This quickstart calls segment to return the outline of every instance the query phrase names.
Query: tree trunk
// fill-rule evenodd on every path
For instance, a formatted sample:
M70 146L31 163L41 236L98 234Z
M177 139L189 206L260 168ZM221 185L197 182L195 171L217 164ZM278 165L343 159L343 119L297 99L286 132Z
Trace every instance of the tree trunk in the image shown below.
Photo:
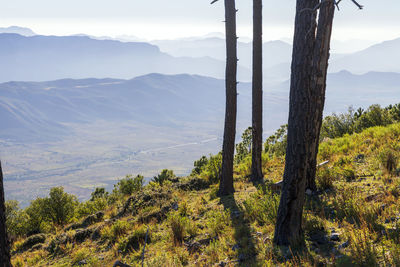
M263 78L262 69L262 0L253 0L253 66L252 89L252 173L251 178L253 182L259 182L263 180L262 167L262 136L263 130L262 125L263 109L262 94L263 96L262 87Z
M314 51L312 71L312 91L313 99L311 109L311 114L313 114L313 122L309 125L312 127L311 131L312 131L310 143L309 167L307 173L307 184L306 188L316 191L316 173L317 157L319 145L320 131L322 124L324 104L325 102L326 82L328 66L329 54L331 37L335 6L333 1L327 1L321 5L318 22L317 32Z
M227 55L226 70L226 103L225 122L222 155L222 168L220 180L219 194L220 196L232 194L234 192L233 181L233 165L236 129L237 103L237 48L236 25L236 15L235 0L225 0L225 17L226 39L226 51Z
M310 152L308 144L310 132L309 124L311 123L312 117L310 113L311 99L311 67L313 55L315 36L316 16L314 12L306 11L312 9L320 2L317 0L297 0L296 13L291 72L290 98L286 156L286 160L282 190L275 231L274 239L274 243L278 245L289 245L296 246L302 239L302 232L301 225L305 193L306 179L308 163L307 158Z
M6 229L5 202L4 192L3 179L3 174L1 165L1 161L0 163L0 267L10 267L12 266L10 260L9 244L8 237Z

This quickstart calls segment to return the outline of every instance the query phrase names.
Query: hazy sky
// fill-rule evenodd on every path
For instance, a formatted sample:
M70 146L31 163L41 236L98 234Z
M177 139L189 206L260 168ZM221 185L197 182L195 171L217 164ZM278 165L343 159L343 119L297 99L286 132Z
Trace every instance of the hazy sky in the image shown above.
M15 25L29 27L39 34L48 34L61 35L83 33L100 36L134 35L146 39L160 39L202 35L212 32L224 32L222 21L224 17L222 0L211 6L209 0L1 0L0 5L0 27ZM338 40L360 39L378 41L400 37L400 0L358 0L366 8L360 12L349 0L342 0L341 11L336 14L334 38ZM295 0L264 0L264 22L265 26L264 35L265 39L291 38L293 25ZM238 14L238 31L241 36L251 37L251 0L237 0Z

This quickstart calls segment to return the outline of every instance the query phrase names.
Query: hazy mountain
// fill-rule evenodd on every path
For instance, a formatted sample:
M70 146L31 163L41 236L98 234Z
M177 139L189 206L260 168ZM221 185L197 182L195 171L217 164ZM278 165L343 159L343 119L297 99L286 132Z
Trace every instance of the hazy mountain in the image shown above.
M175 74L182 73L197 74L220 78L224 77L225 62L208 57L194 58L186 57L173 57L165 53L160 52L159 48L148 43L132 42L127 43L109 40L97 40L82 36L68 36L64 37L48 36L38 36L26 37L15 34L0 34L0 81L25 80L38 81L68 78L102 77L128 78L149 73L156 72L167 74ZM239 68L239 78L247 80L251 77L249 69Z
M150 42L160 47L161 51L165 52L174 56L201 57L209 56L221 60L225 60L226 55L225 48L225 41L223 38L215 37L209 37L207 38L190 38L171 40L160 40L152 41ZM286 62L290 61L291 55L291 45L282 41L270 41L263 44L264 57L264 66L267 68ZM238 41L238 52L239 64L250 69L252 60L252 42L244 42Z
M331 72L336 72L344 69L350 71L354 73L363 73L371 71L388 72L400 72L400 66L398 63L400 60L400 38L397 39L383 42L372 46L368 48L358 52L348 55L336 60L332 61L331 68Z
M0 34L3 33L13 33L25 36L33 36L37 34L31 30L31 29L23 27L15 26L11 26L9 27L0 27Z

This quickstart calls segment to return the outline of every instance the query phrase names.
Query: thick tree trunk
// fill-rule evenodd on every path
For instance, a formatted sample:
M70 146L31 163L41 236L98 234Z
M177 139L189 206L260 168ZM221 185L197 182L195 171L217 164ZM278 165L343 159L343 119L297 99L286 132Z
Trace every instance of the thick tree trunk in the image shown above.
M225 122L222 155L222 168L220 180L219 195L228 195L234 193L233 180L233 165L235 141L236 129L237 103L237 47L236 24L236 15L235 0L225 0L225 17L226 39L227 62L226 63L226 103Z
M11 265L10 259L9 244L6 228L5 204L4 190L3 181L3 174L1 165L1 161L0 164L0 267L10 267Z
M314 46L316 20L314 12L304 11L312 9L318 4L319 0L297 0L295 26L291 72L290 100L288 126L286 160L282 190L275 231L274 239L274 243L278 245L297 245L302 239L302 230L301 225L305 193L306 179L308 163L307 158L310 152L308 144L310 129L309 125L313 119L309 112L311 104L311 81L310 77Z
M253 182L259 182L263 180L262 167L262 135L263 131L262 124L263 110L262 93L263 95L262 88L263 77L262 70L262 0L253 0L253 66L252 89L252 173L251 178Z
M317 157L319 145L320 131L322 124L324 104L325 104L326 81L327 75L330 45L332 31L332 27L335 9L334 1L326 1L321 6L319 16L314 52L312 70L312 93L313 99L310 113L313 114L313 121L310 125L312 133L310 143L309 167L307 171L307 183L306 187L316 192L316 175Z

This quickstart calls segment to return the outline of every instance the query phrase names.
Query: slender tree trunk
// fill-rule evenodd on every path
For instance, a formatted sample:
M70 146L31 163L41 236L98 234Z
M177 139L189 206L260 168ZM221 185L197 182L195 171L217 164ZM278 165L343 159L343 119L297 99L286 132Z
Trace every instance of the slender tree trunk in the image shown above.
M235 0L225 0L225 17L226 39L226 50L227 54L226 71L226 106L225 119L224 136L222 154L222 168L220 181L219 196L232 194L234 192L233 181L233 165L235 141L236 129L237 103L237 47L236 24L236 15Z
M262 67L262 0L253 0L253 66L252 89L252 173L251 177L253 182L259 182L263 180L262 167L262 136L263 130L262 125L263 109L262 94L263 96L262 87L263 80Z
M313 114L313 122L309 125L312 127L312 131L310 143L309 167L307 173L307 184L306 188L316 191L316 173L317 157L319 145L320 131L322 124L323 112L325 100L326 84L330 45L335 6L333 1L327 1L321 5L320 10L314 52L312 71L312 91L313 99L311 109L311 114Z
M4 190L3 181L3 174L1 165L1 161L0 164L0 267L11 267L9 247L9 243L6 228L5 204Z
M316 18L314 12L304 11L313 9L319 2L318 0L297 0L295 26L291 72L290 98L286 156L286 160L282 190L275 231L274 239L274 243L278 245L295 245L302 241L302 230L301 225L304 201L305 201L305 191L308 162L306 157L310 154L310 149L308 145L310 130L309 124L313 120L310 113L311 99L311 67L314 49Z

